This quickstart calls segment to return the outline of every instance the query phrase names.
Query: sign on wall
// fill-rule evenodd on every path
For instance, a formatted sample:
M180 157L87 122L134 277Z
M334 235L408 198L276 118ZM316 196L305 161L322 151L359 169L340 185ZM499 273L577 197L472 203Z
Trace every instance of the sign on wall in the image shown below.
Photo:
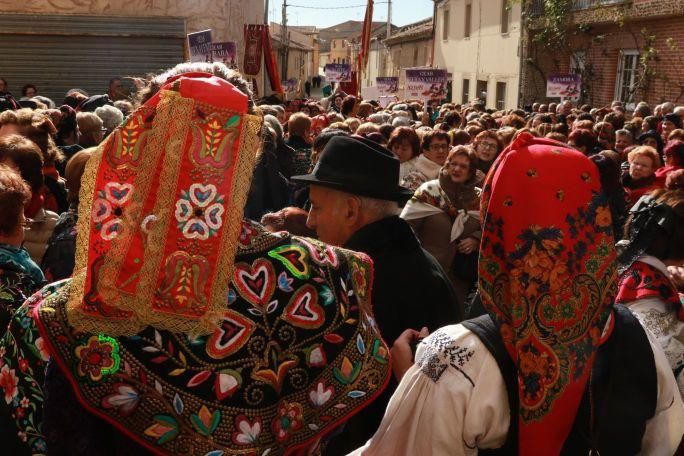
M190 62L212 62L212 43L211 30L205 30L203 31L191 33L187 35L189 53L190 53Z
M212 47L213 61L223 63L229 67L233 69L237 69L238 62L237 53L237 42L220 42L218 43L212 43Z
M578 74L553 74L547 76L546 96L550 98L560 98L578 101L581 93L581 76Z

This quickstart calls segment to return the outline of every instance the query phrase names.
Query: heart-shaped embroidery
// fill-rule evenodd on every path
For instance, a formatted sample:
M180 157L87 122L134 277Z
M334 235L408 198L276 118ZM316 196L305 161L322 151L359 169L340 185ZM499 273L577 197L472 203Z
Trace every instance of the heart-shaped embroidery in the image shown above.
M318 295L316 290L312 285L308 284L297 290L286 307L284 312L283 319L295 326L307 329L315 329L321 326L325 320L325 314L323 309L318 303Z
M189 193L191 201L196 205L203 208L210 204L216 197L217 191L215 186L211 184L204 185L199 183L195 183L190 186Z
M292 244L294 245L286 245L278 247L268 252L269 257L279 260L295 277L301 279L306 279L310 277L310 272L308 262L308 252L301 246Z
M187 238L192 239L194 238L202 240L206 240L209 236L209 229L205 223L201 220L196 218L191 220L183 227L183 233Z
M192 215L193 209L190 203L185 199L179 199L176 203L176 207L175 214L176 220L180 222L184 222L190 219Z
M339 264L337 255L332 247L325 244L307 240L302 238L303 239L299 239L308 249L314 262L321 266L330 266L333 268L337 268Z
M106 198L110 201L116 203L120 205L125 203L129 200L132 195L133 191L133 185L127 183L123 184L115 182L110 182L105 185L104 190Z
M263 309L270 301L275 289L276 281L274 268L270 261L263 258L258 258L251 266L246 263L239 263L235 265L234 280L234 284L241 296L256 307Z
M112 209L111 204L106 200L102 198L99 198L94 201L92 211L92 220L95 222L100 222L107 219L111 215Z
M215 359L223 359L237 352L247 341L256 328L254 323L240 314L232 311L225 311L224 315L219 327L214 330L206 345L206 351L208 355Z
M217 230L221 227L222 223L222 216L225 210L223 206L217 203L212 205L206 210L205 215L205 219L209 227L215 230Z

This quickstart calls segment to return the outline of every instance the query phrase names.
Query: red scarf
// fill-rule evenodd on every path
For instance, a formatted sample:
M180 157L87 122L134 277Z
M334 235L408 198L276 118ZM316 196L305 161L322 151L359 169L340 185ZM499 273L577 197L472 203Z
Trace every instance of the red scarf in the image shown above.
M630 267L620 278L618 294L616 300L617 303L622 303L626 304L640 299L653 298L658 298L671 305L677 310L679 320L684 322L684 309L677 290L669 278L661 271L657 268L649 264L639 261L635 261Z
M610 212L606 199L600 192L600 178L595 165L582 154L554 141L536 138L524 132L502 153L487 175L482 196L483 234L479 264L479 286L484 306L500 327L504 343L518 370L519 410L510 412L519 414L519 453L525 455L559 455L574 422L615 296L616 259Z

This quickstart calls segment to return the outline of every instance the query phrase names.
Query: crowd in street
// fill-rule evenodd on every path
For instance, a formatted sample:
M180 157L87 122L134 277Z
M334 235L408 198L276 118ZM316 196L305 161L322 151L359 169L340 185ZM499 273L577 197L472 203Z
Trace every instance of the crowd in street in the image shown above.
M28 83L16 98L10 81L0 80L0 398L0 451L4 454L199 454L447 455L508 454L672 455L684 450L684 109L671 102L594 106L567 101L496 111L477 101L462 105L436 100L402 100L385 106L338 89L324 99L256 99L247 80L221 63L185 63L146 79L134 95L123 94L119 77L111 80L106 94L89 94L75 87L59 101L40 96L40 88Z

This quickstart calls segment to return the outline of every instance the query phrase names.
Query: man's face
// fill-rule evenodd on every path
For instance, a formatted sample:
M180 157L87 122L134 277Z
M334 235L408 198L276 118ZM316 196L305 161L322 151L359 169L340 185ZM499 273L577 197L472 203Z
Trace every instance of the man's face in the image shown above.
M630 136L628 135L622 134L618 134L616 137L615 144L615 148L616 152L621 153L625 150L624 149L632 145L632 141Z
M347 222L348 216L345 201L346 196L344 193L320 186L310 185L310 198L311 206L307 220L307 227L316 231L318 237L321 241L332 245L341 246L346 242L353 233L348 229Z

